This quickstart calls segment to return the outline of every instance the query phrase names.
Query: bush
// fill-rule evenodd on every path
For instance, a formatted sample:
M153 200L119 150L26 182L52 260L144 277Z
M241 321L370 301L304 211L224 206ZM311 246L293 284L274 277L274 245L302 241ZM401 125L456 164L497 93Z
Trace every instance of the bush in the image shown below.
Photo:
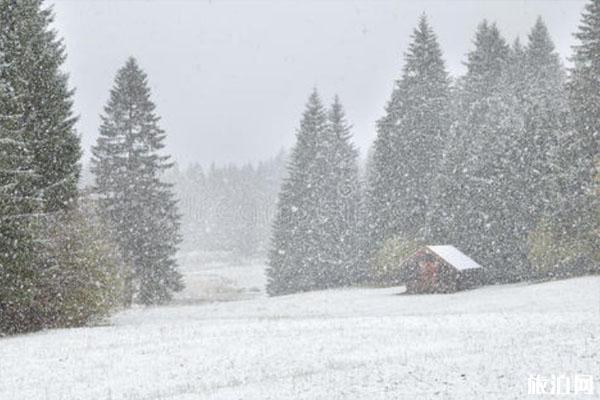
M409 240L396 236L386 240L382 246L376 253L370 264L370 280L372 284L379 286L395 286L405 283L409 272L406 268L405 261L424 245L424 241L420 239L415 239Z
M107 231L93 212L78 210L53 217L44 230L47 241L45 245L46 263L41 284L42 289L37 305L44 318L44 328L81 326L98 320L108 315L110 311L124 303L125 283L129 275L115 244L110 241Z
M528 235L528 256L532 269L532 277L539 279L552 279L600 272L600 209L596 200L592 200L585 209L579 208L578 212L579 216L572 216L567 219L571 222L567 225L561 224L557 221L547 219L541 222L536 229Z
M42 329L80 326L95 322L108 315L110 311L124 303L125 283L129 275L114 244L110 240L106 230L94 212L79 210L55 213L29 225L20 231L13 229L5 233L14 235L17 231L27 246L22 244L13 252L11 257L0 257L0 277L2 281L0 288L0 335L28 332Z

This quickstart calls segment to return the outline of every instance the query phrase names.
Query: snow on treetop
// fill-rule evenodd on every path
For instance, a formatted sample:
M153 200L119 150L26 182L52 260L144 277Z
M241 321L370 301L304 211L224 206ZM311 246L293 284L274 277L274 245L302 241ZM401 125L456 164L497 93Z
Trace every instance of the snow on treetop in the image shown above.
M427 246L427 248L443 259L448 263L458 270L465 270L470 269L483 268L479 264L452 245L439 245L437 246Z

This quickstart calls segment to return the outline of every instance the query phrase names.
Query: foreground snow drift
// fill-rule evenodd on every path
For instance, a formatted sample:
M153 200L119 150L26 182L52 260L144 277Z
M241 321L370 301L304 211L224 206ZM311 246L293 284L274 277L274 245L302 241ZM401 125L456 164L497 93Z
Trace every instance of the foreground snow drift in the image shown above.
M463 399L520 399L527 396L527 380L530 374L547 375L565 373L594 374L598 392L600 380L600 278L589 277L534 285L516 285L492 287L448 295L398 296L399 289L352 289L201 305L130 310L114 317L113 326L55 331L0 340L0 399L13 400L222 399L405 399L424 398Z

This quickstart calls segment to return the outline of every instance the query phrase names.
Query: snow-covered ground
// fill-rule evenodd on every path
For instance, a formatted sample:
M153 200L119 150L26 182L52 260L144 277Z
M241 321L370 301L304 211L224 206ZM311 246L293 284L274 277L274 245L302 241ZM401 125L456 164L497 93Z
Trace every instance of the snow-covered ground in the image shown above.
M266 277L264 271L264 263L243 263L207 262L200 257L195 257L193 253L180 257L185 283L185 289L180 293L176 294L175 302L179 304L196 304L211 301L227 301L253 298L259 296L265 296Z
M113 317L110 326L45 332L0 340L0 400L93 400L148 399L190 400L211 399L329 399L523 399L527 397L528 376L532 374L591 374L595 375L596 393L600 392L600 277L587 277L533 285L513 285L490 287L449 295L398 295L401 289L351 289L319 292L272 298L259 294L238 300L130 310ZM241 267L241 277L263 272L257 267ZM203 273L197 270L193 280L202 288ZM230 285L235 288L235 271L228 270ZM219 274L209 268L206 276Z

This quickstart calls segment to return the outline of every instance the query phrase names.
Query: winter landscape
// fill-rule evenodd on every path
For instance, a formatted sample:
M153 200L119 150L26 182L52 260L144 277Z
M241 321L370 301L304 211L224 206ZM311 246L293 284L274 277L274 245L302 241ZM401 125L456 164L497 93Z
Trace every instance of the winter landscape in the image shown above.
M600 391L600 0L544 1L233 1L122 1L0 0L0 400L407 399L455 399L598 398Z
M449 295L398 296L399 288L331 290L271 298L259 296L248 300L129 310L116 316L109 326L54 331L5 339L0 348L0 393L7 399L162 399L185 400L208 399L462 399L528 399L528 379L531 373L549 377L558 371L570 374L596 374L600 366L600 338L598 277L587 277L528 286L519 284L485 288ZM580 399L597 398L581 394Z

